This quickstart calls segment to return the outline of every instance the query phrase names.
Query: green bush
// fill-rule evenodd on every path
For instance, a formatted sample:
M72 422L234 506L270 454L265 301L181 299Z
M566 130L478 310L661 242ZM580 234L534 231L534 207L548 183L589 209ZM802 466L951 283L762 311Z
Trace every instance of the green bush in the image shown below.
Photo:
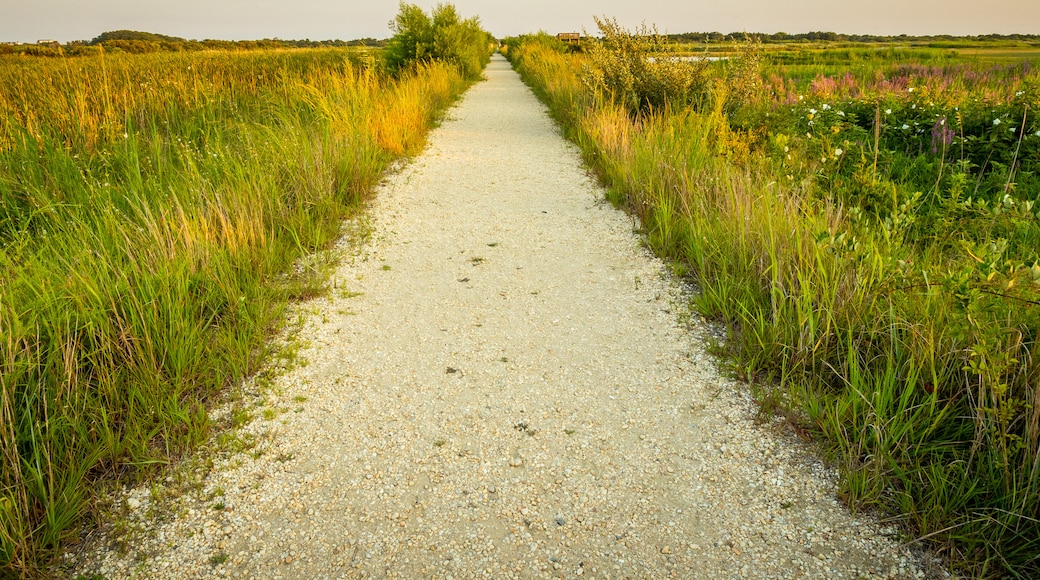
M428 16L419 6L401 2L399 13L391 24L395 34L388 44L385 51L388 68L395 73L413 67L417 64L432 61L442 61L456 64L465 77L472 80L478 78L482 69L489 61L494 40L492 36L481 28L478 18L462 19L452 4L438 4Z
M686 60L669 56L668 40L659 34L655 28L640 27L632 33L624 29L613 19L595 18L597 25L603 38L600 42L592 42L587 49L588 59L583 71L583 82L594 92L605 94L634 114L662 108L667 106L682 107L699 103L709 87L709 64L706 59Z

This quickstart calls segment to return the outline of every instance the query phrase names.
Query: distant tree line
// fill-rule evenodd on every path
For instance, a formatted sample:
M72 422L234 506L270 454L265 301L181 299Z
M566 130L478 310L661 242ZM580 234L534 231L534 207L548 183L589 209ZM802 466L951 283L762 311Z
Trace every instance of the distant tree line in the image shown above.
M71 56L97 54L103 49L107 52L114 53L124 52L134 54L212 50L245 50L301 48L361 46L380 47L386 44L386 39L364 38L346 41L342 40L295 40L271 39L234 41L213 39L193 40L140 31L119 30L104 33L88 41L73 41L63 45L58 43L22 44L0 44L0 54L20 54L28 56Z
M1035 43L1040 42L1040 35L1028 34L994 34L967 36L941 35L914 36L902 35L874 35L846 34L823 31L812 31L807 33L789 34L785 32L770 33L754 33L736 32L725 34L718 32L692 32L666 35L670 42L696 43L736 41L744 40L746 36L758 38L765 42L803 42L810 41L887 43L886 42L900 43L911 42L919 43L942 42L1026 42Z
M144 53L213 50L245 50L357 46L386 47L389 39L362 38L346 41L337 39L321 40L297 40L271 39L234 41L213 39L197 40L139 31L118 30L103 33L89 41L81 40L61 44L57 43L24 44L0 43L0 54L20 54L28 56L70 56L96 54L103 48L107 52ZM804 33L790 34L785 32L769 33L750 33L690 32L664 35L668 41L676 43L700 43L741 41L750 36L771 43L822 42L929 43L938 45L964 43L1019 43L1040 44L1040 34L992 34L967 36L941 35L914 36L906 35L876 35L846 34L827 31L811 31ZM417 12L407 5L402 5L402 12L394 23L408 32L396 35L390 52L423 50L421 40L407 38L417 29L434 30L435 19L418 27L414 21L421 10ZM471 22L461 20L452 24L470 28ZM402 46L402 39L420 46ZM408 60L402 52L400 60ZM415 53L407 58L416 58Z

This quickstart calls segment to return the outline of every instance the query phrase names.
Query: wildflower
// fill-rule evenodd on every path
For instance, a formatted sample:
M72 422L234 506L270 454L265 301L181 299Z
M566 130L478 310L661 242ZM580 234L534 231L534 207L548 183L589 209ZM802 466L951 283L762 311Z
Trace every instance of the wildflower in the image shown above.
M1038 130L1037 132L1036 130L1035 136L1040 137L1040 130Z
M839 116L844 117L845 115L845 113L844 112L839 110L837 113Z
M128 139L128 133L126 132L124 132L123 137L124 139Z
M998 118L997 118L993 120L993 125L996 126L1000 125L1001 124L1001 120Z
M911 127L907 124L903 124L901 128L904 130L907 130Z
M810 108L809 112L810 112L811 115L815 115L817 112L818 111L814 108Z
M1024 91L1020 91L1022 90L1018 91L1015 94L1016 97L1020 97L1020 96L1024 95Z
M825 111L830 109L832 107L828 104L823 104L821 108Z
M840 148L836 148L834 153L835 157L839 157L844 154L844 150Z
M913 87L909 87L908 90L908 92L913 93L915 89Z
M952 144L955 133L950 128L945 125L946 118L944 117L937 121L931 130L932 142L932 150L933 154L938 154L940 150L944 152L949 145Z
M892 109L889 108L885 110L886 115L888 115L892 114Z

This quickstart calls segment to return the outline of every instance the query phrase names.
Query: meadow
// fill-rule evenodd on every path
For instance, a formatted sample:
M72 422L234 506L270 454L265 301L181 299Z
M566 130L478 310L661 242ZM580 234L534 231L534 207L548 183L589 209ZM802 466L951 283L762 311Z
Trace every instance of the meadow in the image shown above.
M589 40L577 51L543 34L506 40L506 55L583 152L616 203L640 216L649 245L697 284L696 308L729 330L717 348L731 372L751 384L764 415L781 414L796 433L815 442L841 473L841 497L855 510L877 510L905 527L905 540L946 557L953 571L975 577L1040 576L1040 227L1040 78L1034 61L1002 52L983 59L971 47L763 46L752 40L731 45L722 61L682 61L668 56L703 52L675 44L647 29L625 31L609 20L599 22L602 40Z
M341 48L295 50L170 52L142 55L106 54L102 47L92 56L69 58L0 57L0 345L0 574L39 574L107 488L151 473L193 449L211 433L206 409L259 367L270 352L264 341L277 331L285 304L323 291L321 260L301 260L328 247L341 234L342 220L356 210L393 160L419 151L429 128L473 80L454 65L430 60L388 71L378 53Z

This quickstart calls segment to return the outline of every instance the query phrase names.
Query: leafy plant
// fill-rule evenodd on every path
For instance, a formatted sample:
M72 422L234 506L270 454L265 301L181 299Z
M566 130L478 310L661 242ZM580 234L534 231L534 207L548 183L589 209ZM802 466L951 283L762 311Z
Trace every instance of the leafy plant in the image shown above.
M428 16L419 6L401 2L398 14L390 24L395 33L386 46L385 52L387 65L391 71L408 70L422 63L437 61L450 63L458 67L465 78L476 79L489 61L493 43L492 36L481 28L478 18L462 19L452 4L437 4Z
M599 42L590 43L587 49L588 58L583 71L583 81L592 91L602 93L624 107L632 114L662 109L667 106L679 108L700 102L708 87L708 60L691 60L672 57L668 52L666 39L658 33L656 28L643 25L631 33L620 26L616 20L596 17L595 21L602 36Z

